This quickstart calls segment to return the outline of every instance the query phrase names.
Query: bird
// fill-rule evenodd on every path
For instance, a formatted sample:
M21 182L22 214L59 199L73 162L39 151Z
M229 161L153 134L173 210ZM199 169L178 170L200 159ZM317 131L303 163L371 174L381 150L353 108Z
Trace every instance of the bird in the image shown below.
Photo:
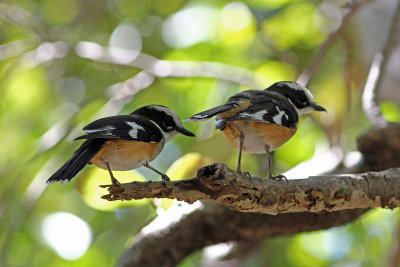
M287 178L282 175L272 176L271 163L272 159L271 152L277 149L289 140L297 131L299 119L299 115L305 114L315 111L326 111L325 108L315 103L313 96L307 88L295 82L287 81L280 81L263 90L246 90L231 96L225 104L210 109L196 114L183 121L198 122L204 121L216 116L215 125L217 129L221 130L225 138L230 145L239 151L238 159L237 172L241 174L245 174L251 177L248 172L242 172L241 167L241 162L242 152L258 154L266 153L268 160L268 178L273 179L282 178Z
M119 115L101 118L92 122L83 128L85 134L74 139L75 140L85 140L73 154L71 158L61 167L47 180L46 184L52 184L57 182L66 183L76 176L87 164L92 164L109 172L112 183L119 186L118 180L113 175L112 171L125 171L134 169L143 166L147 167L160 175L163 182L170 180L168 176L149 165L161 152L166 142L178 134L194 137L195 135L184 127L179 117L173 110L161 105L148 105L137 109L128 115Z

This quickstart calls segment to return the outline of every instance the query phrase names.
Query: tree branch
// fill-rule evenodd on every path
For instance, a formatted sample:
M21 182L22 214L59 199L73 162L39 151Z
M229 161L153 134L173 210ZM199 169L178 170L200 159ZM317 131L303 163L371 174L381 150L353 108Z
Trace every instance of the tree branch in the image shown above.
M198 209L188 215L175 224L170 225L167 229L159 233L145 236L139 240L129 249L125 252L117 266L121 267L136 266L176 266L184 257L197 250L210 245L231 241L254 241L269 237L280 235L288 235L301 232L310 231L338 226L351 221L363 214L367 210L353 210L320 214L308 213L284 214L280 214L276 216L256 213L244 213L232 210L223 205L220 205L215 202L205 201L203 208Z
M343 32L348 24L348 22L359 9L366 4L369 4L373 0L366 0L362 1L356 1L353 5L350 10L342 20L340 27L336 31L332 32L329 36L325 41L314 54L308 65L302 72L298 78L297 82L304 85L307 85L309 81L327 53L330 47L333 45Z
M174 198L191 203L197 200L213 199L223 204L228 204L239 211L272 214L298 212L313 212L334 211L359 208L380 207L386 207L393 208L399 205L400 197L400 169L383 170L389 168L400 167L400 142L398 137L400 133L400 124L394 123L385 128L372 130L362 135L358 140L358 148L364 156L364 162L359 170L364 172L371 171L382 171L378 173L348 174L312 177L307 179L291 180L287 184L282 181L276 181L255 177L249 179L231 170L225 164L215 164L200 169L196 178L185 180L164 182L135 182L118 185L108 185L109 194L102 197L109 200L125 200L147 198Z
M354 209L321 213L303 212L279 214L275 216L260 213L240 212L232 210L225 205L221 205L214 201L204 201L204 208L196 210L174 224L169 224L167 219L161 216L154 219L160 221L168 227L161 232L143 235L135 240L135 244L123 254L118 266L122 267L133 266L175 266L186 256L195 251L209 245L232 241L253 241L280 235L287 235L339 226L352 221L367 211L369 209ZM389 124L386 128L369 131L358 139L358 146L365 159L364 163L360 166L360 170L373 170L378 171L384 168L400 167L400 142L398 138L400 134L400 124ZM344 183L349 182L350 190L335 195L343 199L341 205L346 201L344 194L357 191L367 193L366 198L379 206L390 205L389 191L399 192L399 182L390 184L398 179L386 179L382 172L382 178L375 179L376 174L368 173L365 180L362 175L342 176L337 176L336 181L344 179ZM326 178L320 178L319 184L314 190L325 187L326 191L314 191L317 195L313 194L315 202L311 207L316 207L317 202L322 206L326 205L321 196L326 195L331 200L335 193L329 191L327 184L331 183L335 184L335 179ZM280 187L281 192L286 188L288 195L284 195L284 200L277 199L277 203L281 203L295 193L287 190L294 187L295 181L289 181L289 186L282 182L269 181L264 178L265 183L269 183L276 188ZM376 187L381 188L386 198L379 198L373 199L371 193L377 193ZM160 184L160 194L166 186ZM399 169L387 171L396 172L398 177ZM187 197L190 197L191 191L187 191ZM318 179L312 178L316 184ZM187 182L180 181L183 185ZM109 190L118 189L113 187ZM353 195L349 195L351 200Z
M386 71L389 61L394 49L398 43L400 38L399 32L400 22L400 3L398 3L396 10L392 19L389 31L382 50L377 52L374 57L366 83L363 94L362 99L364 112L368 120L375 129L386 127L388 123L381 113L379 106L376 101L376 94L382 86L383 82L383 75Z
M247 85L248 86L259 89L264 87L263 81L265 81L266 77L247 69L219 62L203 61L188 61L166 60L159 59L145 53L131 50L109 47L105 47L93 42L79 42L75 47L78 56L100 62L104 62L134 67L144 70L148 73L155 77L163 78L168 77L206 77L229 81ZM137 53L137 56L129 62L120 60L120 58L131 58L133 53ZM114 56L118 53L118 57Z
M161 182L133 182L117 186L113 185L109 187L110 194L103 197L108 200L124 200L148 198L174 198L191 203L198 200L213 199L222 204L228 204L235 209L244 212L254 212L274 215L282 213L305 212L313 212L318 213L328 211L336 211L350 209L378 207L385 207L394 208L400 205L400 169L390 169L385 171L356 174L321 176L311 177L307 179L290 180L287 184L283 181L277 181L255 177L250 179L230 169L226 165L218 163L200 169L196 178L178 181Z
M400 167L400 123L390 123L384 128L374 129L367 132L362 135L357 139L357 143L358 149L363 155L364 161L363 165L359 167L359 172L374 171L379 171L384 170L389 168Z

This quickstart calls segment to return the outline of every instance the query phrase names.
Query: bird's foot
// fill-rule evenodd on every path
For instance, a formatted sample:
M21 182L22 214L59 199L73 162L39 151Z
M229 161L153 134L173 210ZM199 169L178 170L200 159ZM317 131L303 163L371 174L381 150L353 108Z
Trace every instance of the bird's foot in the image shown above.
M245 172L241 173L249 179L251 179L252 178L250 173L247 171L243 171Z
M269 179L276 180L286 180L287 185L288 183L288 179L283 175L272 176L272 174L269 174L268 177Z
M112 184L118 186L119 187L120 186L120 182L114 177L112 175L111 180Z
M241 174L239 175L244 175L246 178L251 179L251 175L248 171L244 171L244 172L239 169L238 168L237 173Z
M170 181L170 178L165 174L160 174L162 179L162 182L165 183L166 181Z

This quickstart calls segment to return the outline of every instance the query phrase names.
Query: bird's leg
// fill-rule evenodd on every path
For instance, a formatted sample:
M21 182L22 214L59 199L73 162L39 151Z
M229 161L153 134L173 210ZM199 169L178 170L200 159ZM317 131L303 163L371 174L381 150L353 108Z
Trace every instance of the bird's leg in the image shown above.
M242 132L240 132L239 137L239 151L238 160L237 171L238 173L242 173L241 168L241 162L242 152L244 140L244 136Z
M270 179L274 179L272 175L271 166L271 155L270 146L268 143L265 147L265 148L267 155L268 171L268 178Z
M248 171L242 172L241 167L241 160L243 147L244 139L244 135L240 130L239 139L239 151L238 162L237 171L239 174L243 174L242 173L250 178L252 177Z
M170 181L170 178L165 174L150 166L148 162L146 160L145 163L144 162L143 166L152 170L157 173L161 176L163 182Z
M111 168L108 162L106 162L106 165L109 172L112 183L112 184L116 185L120 185L119 181L114 177L112 172L111 169Z
M271 147L270 145L266 145L265 148L267 154L268 160L268 178L271 179L275 180L278 179L285 179L287 183L288 182L287 178L283 175L279 175L275 176L272 175L272 161L271 150L270 152Z

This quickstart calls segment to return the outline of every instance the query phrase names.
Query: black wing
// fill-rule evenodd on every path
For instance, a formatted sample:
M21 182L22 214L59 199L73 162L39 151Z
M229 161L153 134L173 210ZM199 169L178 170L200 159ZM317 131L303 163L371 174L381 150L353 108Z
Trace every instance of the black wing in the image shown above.
M265 95L265 90L246 90L232 96L228 99L227 103L205 111L196 114L185 120L186 121L192 121L194 122L203 121L217 115L221 118L230 118L234 116L240 112L246 110L250 106L258 101L257 99L262 99ZM221 119L217 119L217 121L222 121Z
M209 119L214 116L222 113L231 111L235 109L235 105L232 103L227 103L205 111L198 113L185 120L186 121L191 122L195 122L204 121Z
M245 110L240 112L234 116L224 119L228 121L247 120L265 122L272 123L290 128L296 128L298 123L298 113L290 102L285 98L279 96L273 93L263 93L265 94L260 94L252 101L252 105Z
M85 135L75 138L75 140L82 139L123 139L139 141L144 142L160 142L164 137L160 129L151 121L147 119L140 116L134 115L119 115L99 119L87 125L83 129L86 133Z

